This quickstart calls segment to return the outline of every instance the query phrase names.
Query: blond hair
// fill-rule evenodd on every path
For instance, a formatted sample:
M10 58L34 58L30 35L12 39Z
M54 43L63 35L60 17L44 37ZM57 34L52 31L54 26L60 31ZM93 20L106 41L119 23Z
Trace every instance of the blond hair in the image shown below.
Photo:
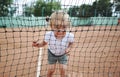
M54 24L55 27L55 25L59 24L59 27L61 25L65 25L66 27L70 26L70 23L69 16L66 12L62 11L56 11L52 13L50 17L50 24L51 28ZM58 26L56 26L56 27L57 27Z

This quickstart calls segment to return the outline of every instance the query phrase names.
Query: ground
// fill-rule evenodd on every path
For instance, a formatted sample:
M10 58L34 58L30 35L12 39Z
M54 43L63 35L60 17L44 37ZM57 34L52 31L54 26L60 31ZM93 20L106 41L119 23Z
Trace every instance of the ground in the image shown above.
M71 32L74 33L75 37L75 40L73 48L71 48L71 52L70 53L68 62L67 67L68 67L66 71L68 76L71 77L119 77L120 75L120 26L91 26L87 27L75 27L71 28ZM39 39L39 42L43 40L45 32L49 30L49 28L47 28L47 30L41 27L35 27L31 28L1 28L0 31L0 77L36 77L37 72L38 53L39 49L37 48L32 47L32 42ZM45 46L42 50L41 69L41 71L40 72L42 77L46 77L47 72L48 68L47 57L47 46ZM56 71L54 74L54 77L59 77L58 69L60 69L57 66Z

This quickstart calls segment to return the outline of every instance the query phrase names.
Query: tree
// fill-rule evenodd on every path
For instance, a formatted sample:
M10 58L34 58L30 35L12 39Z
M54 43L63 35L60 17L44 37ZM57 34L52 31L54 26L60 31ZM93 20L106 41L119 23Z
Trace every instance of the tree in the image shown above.
M80 6L80 7L79 17L91 17L92 16L91 9L92 6L90 5L84 4Z
M116 11L120 11L120 5L117 5L116 9L114 10Z
M26 16L30 16L34 13L34 9L33 6L28 6L26 3L23 7L23 15Z
M34 8L34 15L37 16L41 16L42 14L43 9L46 5L46 3L42 0L38 0L35 5Z
M68 14L72 17L78 17L79 13L79 6L72 6L74 7L70 7L68 11Z
M34 8L34 15L37 16L45 16L50 15L53 10L57 10L61 9L61 7L60 2L54 1L53 0L50 2L46 2L43 0L38 0L35 5Z
M93 3L92 7L91 11L92 9L92 14L94 14L94 16L100 16L98 15L105 16L111 16L112 15L112 11L111 7L112 3L111 5L110 0L98 0L97 2L97 0Z
M120 2L120 0L115 0L113 1Z
M100 16L98 15L105 16L112 16L112 8L111 7L112 3L111 5L110 0L101 0L97 1L98 0L94 1L92 5L84 4L83 4L80 6L76 6L70 7L68 12L71 16L80 17L87 17Z
M90 13L91 9L91 5L84 4L80 6L74 6L69 8L69 12L68 10L69 15L73 17L73 16L76 17L90 17L91 15L91 11Z
M117 4L116 7L115 11L120 11L120 0L115 0Z
M8 16L9 10L8 9L13 1L14 0L0 0L0 16Z

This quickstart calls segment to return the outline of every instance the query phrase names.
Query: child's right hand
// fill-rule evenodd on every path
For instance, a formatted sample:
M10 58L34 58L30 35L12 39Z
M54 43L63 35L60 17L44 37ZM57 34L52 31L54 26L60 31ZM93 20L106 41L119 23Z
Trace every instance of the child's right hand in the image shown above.
M39 47L39 44L37 42L33 41L32 46L37 47Z

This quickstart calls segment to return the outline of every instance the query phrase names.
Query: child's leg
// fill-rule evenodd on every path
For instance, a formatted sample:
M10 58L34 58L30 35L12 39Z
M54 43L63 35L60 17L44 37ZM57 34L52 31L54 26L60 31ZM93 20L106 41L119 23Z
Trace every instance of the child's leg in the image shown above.
M68 58L67 55L62 55L64 56L59 57L58 62L59 62L59 66L61 77L65 77L65 71L67 68L67 62Z
M67 67L67 65L65 64L60 64L59 67L60 72L61 76L61 77L65 77L65 71Z
M56 64L50 64L48 70L47 77L52 77L52 76L55 71Z
M55 71L56 66L57 58L50 53L51 52L48 48L48 61L49 65L48 70L47 77L52 77L52 76Z

